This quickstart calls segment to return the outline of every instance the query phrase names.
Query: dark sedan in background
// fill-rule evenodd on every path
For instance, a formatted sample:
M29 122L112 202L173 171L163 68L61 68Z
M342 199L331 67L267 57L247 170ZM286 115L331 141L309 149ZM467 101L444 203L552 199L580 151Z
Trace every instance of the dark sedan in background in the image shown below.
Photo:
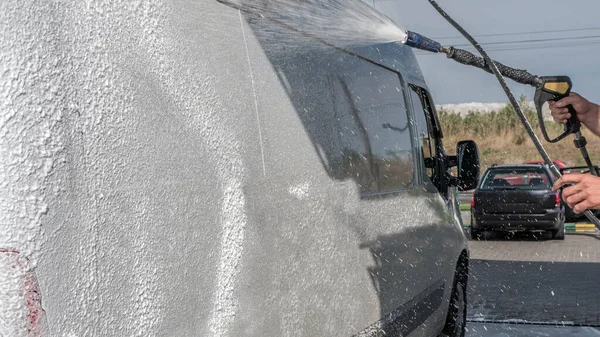
M551 232L554 239L563 240L565 233L565 210L559 194L551 190L554 178L547 167L537 164L525 165L496 165L487 169L473 195L471 206L471 236L475 239L480 238L484 231L528 231L541 230Z

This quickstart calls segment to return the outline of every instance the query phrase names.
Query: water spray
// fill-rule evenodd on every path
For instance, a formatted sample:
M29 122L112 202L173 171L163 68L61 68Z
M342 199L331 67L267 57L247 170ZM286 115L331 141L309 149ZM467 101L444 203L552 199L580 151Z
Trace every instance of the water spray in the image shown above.
M576 112L572 106L568 106L571 116L565 125L564 132L554 139L549 137L544 123L542 109L543 104L550 100L557 101L569 95L573 84L568 76L538 76L531 74L525 70L516 69L504 65L491 59L475 39L469 34L456 22L433 0L428 0L433 7L472 44L482 56L477 56L468 51L452 47L446 48L438 42L417 33L408 31L401 42L408 46L434 53L444 53L449 58L466 65L474 66L495 75L509 99L511 104L544 161L558 178L563 175L548 155L506 83L503 77L507 77L519 83L535 87L534 103L536 108L540 127L545 140L551 143L555 143L563 139L570 134L574 134L574 144L580 151L592 175L598 175L586 149L587 142L581 131L581 124L577 117ZM600 230L600 222L589 209L582 213Z

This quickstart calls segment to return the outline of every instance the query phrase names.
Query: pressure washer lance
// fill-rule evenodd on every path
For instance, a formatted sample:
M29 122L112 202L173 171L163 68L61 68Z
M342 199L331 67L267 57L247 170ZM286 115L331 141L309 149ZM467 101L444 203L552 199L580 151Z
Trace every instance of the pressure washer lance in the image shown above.
M563 139L570 134L574 134L574 144L580 151L592 175L599 176L589 157L586 147L587 142L581 131L581 124L577 117L576 112L571 105L567 106L571 116L565 125L564 133L555 138L551 139L548 135L543 118L542 107L544 103L550 100L557 101L569 95L572 85L570 78L566 76L535 76L524 70L511 68L489 58L471 36L448 16L434 1L430 0L433 6L454 26L470 40L473 44L486 58L477 56L468 51L452 47L446 48L438 42L412 31L406 31L406 35L402 43L411 47L435 53L445 53L447 57L465 65L474 66L490 73L497 75L510 100L538 151L552 171L558 178L563 175L549 157L531 126L503 81L501 76L507 77L519 83L530 85L536 88L534 99L540 127L545 140L551 143L555 143ZM583 214L600 229L600 222L589 209Z

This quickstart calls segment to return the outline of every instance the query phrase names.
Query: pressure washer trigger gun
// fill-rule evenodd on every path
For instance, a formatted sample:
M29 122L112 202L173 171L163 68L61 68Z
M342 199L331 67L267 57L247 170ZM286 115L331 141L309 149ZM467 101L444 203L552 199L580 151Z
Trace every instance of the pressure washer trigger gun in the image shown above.
M570 78L566 76L544 76L539 78L534 97L534 102L538 114L538 118L541 130L545 140L551 143L555 143L563 139L570 134L575 134L580 133L581 124L577 117L576 113L573 107L569 104L567 107L571 116L565 125L564 132L557 137L552 139L549 137L545 126L542 111L543 104L548 101L557 101L565 97L569 96L572 85ZM576 148L580 148L587 144L576 144Z
M551 143L555 143L563 139L570 134L574 135L574 146L579 149L590 171L590 173L597 176L598 174L589 157L586 147L587 141L581 132L581 122L578 120L576 112L572 105L567 105L570 115L570 117L565 125L563 133L554 139L550 139L546 130L542 113L542 107L544 103L550 100L557 101L565 97L569 96L572 85L570 78L566 76L550 76L546 77L538 77L538 83L536 87L536 91L534 97L534 101L538 115L539 124L543 135L546 140Z

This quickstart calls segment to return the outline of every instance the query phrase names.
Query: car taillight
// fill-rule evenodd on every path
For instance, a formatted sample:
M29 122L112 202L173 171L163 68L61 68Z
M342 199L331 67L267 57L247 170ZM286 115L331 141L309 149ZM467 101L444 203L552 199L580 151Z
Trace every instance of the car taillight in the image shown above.
M560 196L558 192L555 192L555 206L556 208L560 208L561 204L561 201Z
M471 207L475 207L475 194L472 195L471 203Z

